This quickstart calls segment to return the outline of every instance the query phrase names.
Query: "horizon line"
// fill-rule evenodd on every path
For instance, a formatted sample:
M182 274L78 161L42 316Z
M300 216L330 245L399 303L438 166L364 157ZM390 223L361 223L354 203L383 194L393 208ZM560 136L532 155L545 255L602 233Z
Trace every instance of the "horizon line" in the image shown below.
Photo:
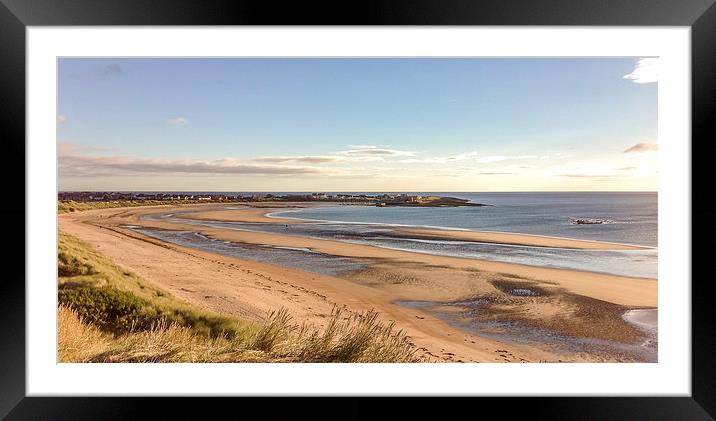
M395 193L399 192L404 193L423 193L427 192L432 193L658 193L658 190L545 190L523 191L494 191L450 190L424 190L420 191L412 190L332 190L231 190L119 190L106 189L102 190L58 190L58 193L85 192L105 192L128 193L161 192L184 193L215 193L219 192L228 193L327 193Z

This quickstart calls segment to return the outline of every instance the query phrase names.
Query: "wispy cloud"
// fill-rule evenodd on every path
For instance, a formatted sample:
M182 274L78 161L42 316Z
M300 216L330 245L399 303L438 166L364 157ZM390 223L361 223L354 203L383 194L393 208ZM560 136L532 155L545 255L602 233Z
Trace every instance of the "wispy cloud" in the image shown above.
M658 145L654 143L638 143L628 148L623 151L625 153L630 153L635 152L639 153L646 152L650 152L657 151L658 147Z
M150 159L122 156L91 156L87 150L72 144L64 143L58 143L58 166L60 176L116 176L139 175L194 175L198 174L215 175L264 175L279 176L302 175L330 175L341 174L341 170L299 166L263 165L232 158L206 161L202 160L182 160Z
M348 145L348 148L351 149L366 149L377 148L380 146L370 145L366 145L362 144L360 145Z
M184 117L174 117L176 118L169 119L167 122L172 125L179 125L177 126L185 125L189 123L188 119Z
M445 161L461 161L470 160L478 157L479 153L475 151L470 151L472 152L468 152L451 156L445 157Z
M573 178L592 178L596 179L603 178L629 177L629 172L635 168L633 167L626 167L616 168L613 166L606 163L575 162L570 165L565 166L555 169L552 173L553 176Z
M89 176L110 175L114 176L151 174L176 175L217 174L240 175L325 175L332 174L336 172L312 167L259 165L243 163L228 164L215 161L197 161L157 160L122 157L65 156L59 159L59 172L61 176Z
M57 151L58 157L78 155L91 155L100 152L107 152L107 149L105 148L90 146L80 145L73 143L65 141L57 141Z
M66 121L66 117L63 115L58 115L56 118L57 125L58 124L64 124Z
M253 161L260 162L278 163L287 162L300 162L317 164L322 163L326 163L345 162L347 159L343 157L327 155L318 155L314 156L274 156L260 157L253 159Z
M369 145L349 145L348 149L329 153L323 155L269 156L253 158L252 161L273 163L296 162L316 164L327 163L343 163L373 161L383 161L388 158L413 156L416 152L395 149L386 147L381 147Z
M366 157L370 158L379 157L390 157L411 156L415 155L415 152L375 146L369 145L349 145L349 149L343 151L337 152L337 154L352 157Z
M160 173L185 174L235 174L294 175L327 174L348 176L360 170L366 170L366 163L377 163L381 166L376 171L390 171L405 172L412 167L397 167L393 165L420 163L428 164L451 163L463 163L462 167L451 165L449 171L465 171L483 175L504 175L516 173L511 169L494 169L477 171L473 164L489 164L510 160L539 159L537 155L494 155L482 156L476 151L441 157L416 157L418 152L398 149L385 146L363 145L349 145L346 149L320 155L299 155L263 156L242 159L228 158L210 161L194 160L170 160L109 156L96 156L96 152L67 143L58 146L60 158L61 175L118 174L116 175ZM188 124L186 117L177 117L167 121L171 124L178 125ZM346 166L354 163L360 164L360 168ZM332 167L328 164L339 164Z
M118 75L122 73L122 69L120 65L118 64L109 64L98 69L97 72L100 76L111 76Z
M476 161L478 163L491 163L500 162L508 160L517 160L534 159L538 159L539 157L535 155L506 156L499 155L497 156L489 156L477 158Z
M658 68L658 58L643 58L638 60L633 71L628 74L623 76L623 79L631 80L635 83L641 84L658 82L659 71Z
M404 159L399 162L404 163L439 163L462 162L470 162L480 164L488 164L511 160L518 160L535 159L542 158L535 155L515 155L511 156L501 155L492 155L482 156L475 151L449 156L416 158ZM549 158L545 156L544 159Z
M614 174L556 174L556 175L561 177L578 178L588 178L592 179L609 178L621 177L624 175Z

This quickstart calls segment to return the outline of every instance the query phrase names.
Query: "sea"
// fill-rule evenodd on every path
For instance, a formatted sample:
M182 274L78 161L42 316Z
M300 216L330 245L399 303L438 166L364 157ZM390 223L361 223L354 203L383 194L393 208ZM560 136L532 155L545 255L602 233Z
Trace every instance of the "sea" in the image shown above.
M488 193L423 192L410 194L448 196L461 198L490 206L470 207L409 207L337 206L316 207L272 213L277 217L306 219L318 222L324 230L357 229L384 226L411 226L483 231L507 232L600 241L645 246L644 250L582 250L491 244L486 243L392 238L364 236L361 242L389 248L460 257L466 257L542 266L582 270L656 279L658 275L658 195L654 192L635 193L627 192L566 193L562 192L528 193ZM606 222L599 224L573 224L574 219L596 219Z
M481 259L548 267L572 269L654 279L658 279L658 197L656 192L577 192L504 193L410 192L415 195L432 195L458 197L488 206L444 207L386 207L326 204L322 206L276 211L268 216L309 220L310 224L291 225L288 229L280 225L209 221L193 221L197 225L243 230L278 232L315 238L332 239L393 249L440 255ZM448 229L521 233L637 245L647 247L639 250L582 250L442 240L433 240L387 237L379 234L395 226L430 227ZM598 224L574 224L573 219L597 219L606 222ZM257 194L254 192L220 192L224 194ZM382 194L374 192L352 192L352 194Z
M622 192L570 193L557 192L541 193L467 193L445 192L422 192L409 194L447 196L467 199L474 203L492 205L480 207L449 207L443 208L413 207L334 206L303 209L292 214L284 213L282 217L294 217L324 221L409 225L487 231L509 232L633 244L654 247L658 245L657 212L657 192L641 193ZM570 218L608 220L607 224L577 225L570 223Z

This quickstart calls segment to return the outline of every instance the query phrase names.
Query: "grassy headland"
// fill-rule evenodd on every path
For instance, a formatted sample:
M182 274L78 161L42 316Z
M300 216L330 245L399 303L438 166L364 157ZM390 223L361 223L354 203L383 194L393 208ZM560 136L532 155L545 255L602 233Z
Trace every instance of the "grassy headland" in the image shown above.
M326 328L320 331L312 326L295 324L284 309L272 312L264 323L255 323L198 309L155 287L140 277L119 267L76 238L59 232L58 267L59 280L58 291L58 350L60 362L404 362L417 361L416 350L402 331L396 331L393 325L380 322L375 312L348 315L341 309L334 309Z
M402 194L398 195L383 194L379 195L347 195L327 196L323 194L319 195L274 195L269 194L252 197L240 198L235 197L199 198L185 198L181 199L143 198L129 196L122 198L91 201L83 201L58 198L58 213L63 213L97 209L125 207L171 205L205 204L209 203L218 204L246 204L250 202L288 202L311 203L347 204L377 206L436 207L478 206L492 206L487 204L473 203L466 199L438 196L419 196Z

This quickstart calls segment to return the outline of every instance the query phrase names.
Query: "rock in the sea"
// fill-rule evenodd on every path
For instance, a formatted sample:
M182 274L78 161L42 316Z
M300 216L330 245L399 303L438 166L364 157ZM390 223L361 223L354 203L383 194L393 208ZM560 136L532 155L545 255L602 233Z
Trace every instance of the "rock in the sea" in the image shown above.
M606 224L611 223L614 221L606 219L588 218L570 218L570 223L573 224L577 225L592 224Z

